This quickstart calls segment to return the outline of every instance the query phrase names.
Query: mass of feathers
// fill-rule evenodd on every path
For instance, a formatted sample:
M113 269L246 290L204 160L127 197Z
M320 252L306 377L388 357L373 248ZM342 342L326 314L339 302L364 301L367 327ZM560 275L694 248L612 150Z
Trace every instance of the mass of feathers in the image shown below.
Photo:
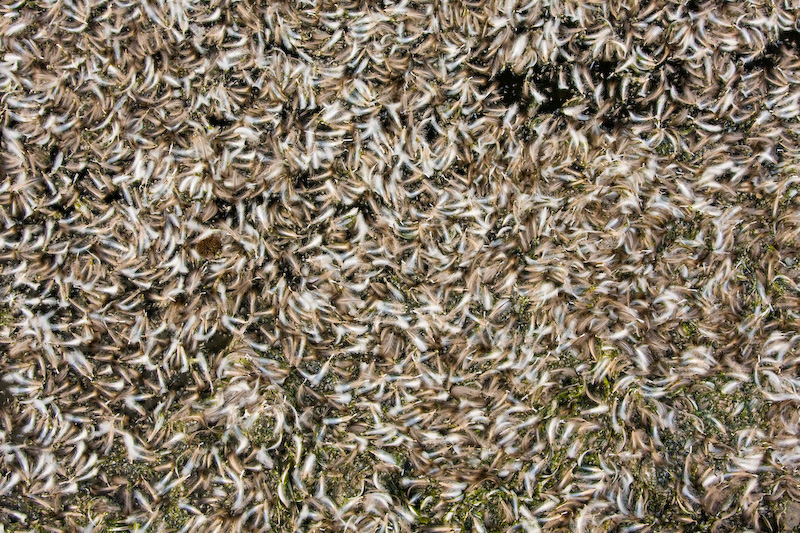
M800 10L798 1L526 0L479 1L16 0L0 7L0 531L547 532L792 531L800 521Z

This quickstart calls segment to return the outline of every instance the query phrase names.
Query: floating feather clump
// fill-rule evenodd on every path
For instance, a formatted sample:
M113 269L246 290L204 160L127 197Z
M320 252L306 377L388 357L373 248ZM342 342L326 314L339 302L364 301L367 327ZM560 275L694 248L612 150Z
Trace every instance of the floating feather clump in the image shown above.
M8 531L789 531L800 523L800 353L800 239L800 31L796 6L756 2L321 2L22 0L0 6L0 293L0 521Z

